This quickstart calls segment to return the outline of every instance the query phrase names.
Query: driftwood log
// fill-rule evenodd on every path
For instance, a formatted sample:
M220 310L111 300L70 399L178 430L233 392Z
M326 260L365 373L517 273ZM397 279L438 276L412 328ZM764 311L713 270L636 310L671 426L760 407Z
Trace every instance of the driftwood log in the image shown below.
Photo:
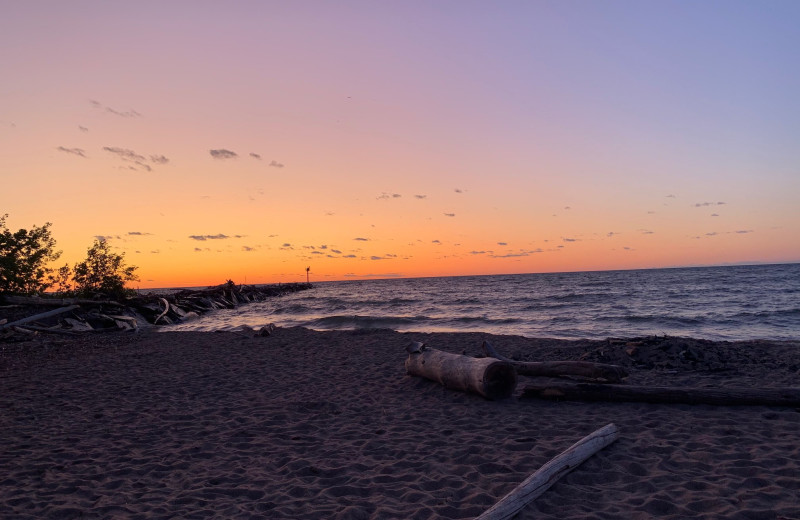
M539 398L552 400L583 401L642 402L660 404L702 404L732 406L743 405L786 406L800 406L800 388L778 388L756 389L749 388L655 387L574 383L559 383L555 384L532 384L523 389L522 398Z
M556 481L590 457L616 440L619 436L619 432L616 426L612 423L585 437L551 460L530 476L475 520L507 520L512 518L524 507L551 487Z
M0 330L13 327L27 323L54 316L74 310L79 308L79 305L71 305L30 316L8 323L0 325Z
M554 377L576 377L593 380L601 380L616 383L620 382L629 375L622 366L582 361L522 362L512 360L501 355L497 351L489 341L483 341L483 350L486 356L505 361L512 364L519 375Z
M26 296L9 295L5 295L1 297L6 304L23 305L35 305L56 307L60 306L90 304L91 305L110 305L120 307L125 307L122 303L110 300L97 300L82 298L46 298Z
M506 398L512 394L516 386L517 376L513 366L506 362L491 358L476 358L444 352L439 350L428 348L420 342L415 342L407 348L409 355L405 363L405 368L409 374L435 381L448 388L476 393L490 400Z

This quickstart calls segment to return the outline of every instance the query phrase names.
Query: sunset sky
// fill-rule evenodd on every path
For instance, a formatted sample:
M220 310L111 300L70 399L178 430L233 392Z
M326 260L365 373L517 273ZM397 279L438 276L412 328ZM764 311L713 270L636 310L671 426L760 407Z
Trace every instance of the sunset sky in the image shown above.
M302 1L0 1L0 210L12 230L50 222L65 264L83 259L95 236L103 236L139 270L139 288L304 280L307 265L313 281L346 279L620 269L800 260L800 1Z

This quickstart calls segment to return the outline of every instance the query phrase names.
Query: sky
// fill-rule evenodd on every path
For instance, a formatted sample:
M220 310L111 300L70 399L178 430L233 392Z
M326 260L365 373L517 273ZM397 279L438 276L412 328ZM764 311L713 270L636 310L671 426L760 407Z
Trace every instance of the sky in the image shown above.
M214 285L231 279L240 284L304 281L309 266L311 281L404 277L578 271L800 261L800 2L790 1L447 1L36 1L0 0L0 210L12 230L50 223L62 256L57 265L81 261L96 237L103 237L138 270L140 288Z

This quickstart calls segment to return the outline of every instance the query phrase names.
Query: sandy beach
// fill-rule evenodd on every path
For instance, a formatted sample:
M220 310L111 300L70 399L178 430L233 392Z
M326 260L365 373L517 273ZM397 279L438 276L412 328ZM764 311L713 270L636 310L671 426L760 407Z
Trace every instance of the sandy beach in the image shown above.
M800 342L717 343L688 340L630 342L565 341L467 333L399 333L388 330L318 332L286 327L265 338L233 333L148 332L62 337L38 335L26 341L0 343L0 513L5 518L192 518L473 519L542 465L587 434L613 421L621 430L621 438L564 477L520 513L519 519L706 518L759 519L800 518L800 409L786 407L557 402L519 398L527 378L521 376L514 396L498 402L451 390L404 373L405 347L415 340L449 352L477 355L485 338L506 356L524 360L591 360L622 364L630 370L630 385L800 387Z

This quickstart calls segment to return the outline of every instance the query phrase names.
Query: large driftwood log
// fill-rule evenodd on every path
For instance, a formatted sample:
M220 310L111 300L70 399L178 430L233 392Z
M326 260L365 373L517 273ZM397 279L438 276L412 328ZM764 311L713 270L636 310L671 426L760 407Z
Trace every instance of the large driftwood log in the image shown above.
M427 348L423 343L415 342L407 349L409 355L405 363L406 370L409 374L426 378L438 382L448 388L473 392L492 400L505 398L511 395L516 387L517 379L516 372L511 364L492 358L474 358Z
M524 389L522 397L556 400L586 401L641 402L661 404L702 404L731 406L740 405L789 406L800 406L800 388L779 388L757 389L745 388L663 387L569 383L560 383L556 384L530 384Z
M487 356L511 363L519 375L554 377L577 377L594 380L601 380L609 382L620 382L629 375L622 366L581 361L522 362L512 360L499 354L489 341L483 341L483 351Z
M125 307L122 303L116 301L106 300L97 300L81 298L46 298L26 296L6 295L1 298L8 304L23 305L60 306L64 306L77 304L96 305L108 305L120 307Z
M616 426L612 423L585 437L551 460L530 476L475 520L505 520L513 518L521 509L543 493L559 479L597 452L615 441L619 436L619 432Z
M41 313L17 320L16 321L0 325L0 330L30 322L50 317L80 308L79 305L72 305L70 306L62 307L54 310Z

